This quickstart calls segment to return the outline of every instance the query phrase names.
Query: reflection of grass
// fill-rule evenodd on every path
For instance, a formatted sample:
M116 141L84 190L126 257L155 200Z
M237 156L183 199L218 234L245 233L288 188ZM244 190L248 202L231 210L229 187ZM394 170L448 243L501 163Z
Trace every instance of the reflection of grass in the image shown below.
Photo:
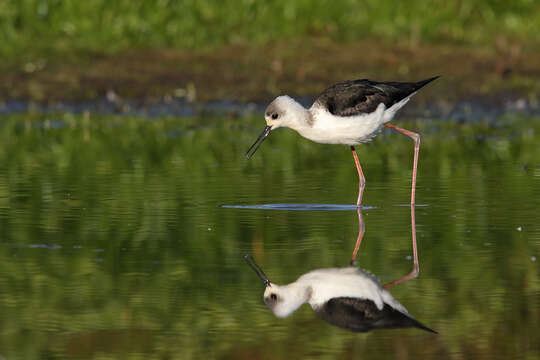
M95 0L64 2L48 0L4 0L0 6L1 35L0 52L3 56L39 54L46 57L50 54L80 53L88 51L107 52L129 47L167 47L195 48L235 43L261 43L282 38L316 36L347 41L362 38L371 37L414 44L427 41L447 41L474 44L491 44L498 39L502 41L515 40L525 43L537 42L540 23L538 2L525 0L507 1L432 1L427 3L421 0L402 2L369 0L363 1L322 1L314 4L310 1L249 1L243 0L223 1L115 1Z
M348 333L317 321L309 308L303 308L288 320L275 320L260 303L261 286L240 256L245 252L257 252L268 275L280 282L293 281L303 270L346 263L357 231L353 212L313 213L230 211L216 208L216 204L303 201L347 203L354 199L355 171L346 147L318 145L301 139L289 130L277 131L248 163L242 155L256 134L261 119L153 119L62 115L20 116L0 119L0 355L10 358L111 357L119 353L156 358L288 358L313 357L315 345L328 358L366 352L376 359L409 352L412 358L454 358L454 354L469 354L475 358L537 356L533 334L538 334L538 265L527 258L540 252L539 242L529 237L539 233L536 215L539 204L537 176L540 155L538 119L501 119L495 124L474 123L458 126L445 122L435 128L436 121L401 125L424 132L421 153L418 200L431 205L417 210L422 277L395 289L395 294L418 318L442 333L436 340L412 331L381 332L367 336ZM409 270L408 210L389 205L408 201L412 143L404 137L387 131L375 143L358 147L368 179L366 201L382 207L366 214L367 232L360 259L363 266L388 278ZM34 248L35 244L57 244L60 248ZM519 224L525 231L514 231Z

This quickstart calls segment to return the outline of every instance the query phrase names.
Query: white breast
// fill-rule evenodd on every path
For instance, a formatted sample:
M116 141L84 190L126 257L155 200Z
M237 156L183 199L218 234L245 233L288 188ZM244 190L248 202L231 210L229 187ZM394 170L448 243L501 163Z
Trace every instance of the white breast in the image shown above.
M368 141L378 133L383 123L383 117L385 108L384 104L380 104L377 109L372 113L346 117L336 116L328 112L325 108L315 105L310 110L313 120L312 125L298 130L301 135L311 140L319 143L355 145Z
M387 109L383 103L379 104L377 108L374 112L353 116L337 116L332 114L325 108L321 106L316 102L309 110L313 120L311 126L304 126L296 130L302 135L311 140L319 143L355 145L369 141L380 132L382 126L386 123L392 120L398 110L405 105L414 94L414 93Z
M309 301L312 308L317 308L332 298L341 297L348 297L372 300L380 311L386 303L402 313L408 314L407 310L397 301L393 298L391 294L379 284L375 277L355 267L348 267L346 268L338 268L320 269L312 271L300 277L297 281L299 283L308 283L312 290L311 297Z

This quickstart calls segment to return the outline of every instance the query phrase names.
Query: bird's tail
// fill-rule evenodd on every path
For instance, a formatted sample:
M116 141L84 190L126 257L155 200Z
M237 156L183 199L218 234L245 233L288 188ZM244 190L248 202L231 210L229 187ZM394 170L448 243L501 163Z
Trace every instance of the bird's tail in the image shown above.
M416 82L414 86L414 91L416 91L424 86L440 77L440 75Z
M411 325L415 327L426 331L429 332L436 334L438 334L438 332L430 328L429 328L413 318L410 318L410 319L412 323Z

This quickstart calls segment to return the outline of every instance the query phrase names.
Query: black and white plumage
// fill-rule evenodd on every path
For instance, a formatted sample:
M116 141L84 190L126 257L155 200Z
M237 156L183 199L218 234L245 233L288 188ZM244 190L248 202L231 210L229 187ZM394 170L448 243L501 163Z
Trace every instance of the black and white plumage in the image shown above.
M388 110L395 104L408 97L415 92L428 83L436 79L436 76L431 78L417 82L377 82L366 79L345 81L336 84L324 90L317 99L315 103L326 108L331 114L339 116L351 116L374 112L379 104L383 103Z
M246 157L251 157L265 138L274 130L281 127L287 127L297 131L300 135L315 142L331 144L357 145L370 140L381 128L384 124L392 120L397 111L402 108L419 89L439 76L416 82L378 82L365 79L340 82L328 88L321 93L310 108L306 109L292 98L286 95L277 97L265 110L265 120L267 125L259 137L246 153Z
M329 144L342 144L351 146L360 180L360 190L357 205L360 206L365 180L355 151L354 146L369 141L380 132L383 126L387 126L412 138L415 142L415 160L413 172L413 183L410 203L414 205L414 193L419 142L419 135L410 131L388 124L394 117L397 111L403 107L418 90L438 77L438 76L417 82L378 82L365 79L340 82L328 88L322 92L308 110L289 96L279 96L270 103L265 111L266 127L246 153L247 158L251 157L271 132L281 127L287 127L296 131L302 136L315 142Z
M355 332L365 332L376 329L406 328L413 327L419 328L431 332L436 333L435 331L425 326L413 318L410 314L400 311L385 303L383 305L383 309L378 309L374 302L370 300L347 297L331 298L323 307L315 311L321 319L333 325Z
M407 311L403 305L393 298L389 291L382 287L374 276L356 267L316 269L305 274L289 285L278 285L269 281L263 271L258 267L250 256L246 254L245 259L265 283L264 302L277 317L287 317L304 303L309 303L317 315L323 320L333 325L355 332L366 332L374 329L414 327L435 333L435 331L423 325L412 317Z

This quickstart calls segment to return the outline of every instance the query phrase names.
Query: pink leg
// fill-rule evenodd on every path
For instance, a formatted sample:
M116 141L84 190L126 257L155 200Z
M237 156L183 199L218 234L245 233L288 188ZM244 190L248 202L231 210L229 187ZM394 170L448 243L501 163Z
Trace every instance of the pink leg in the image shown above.
M414 151L413 170L412 177L411 200L411 205L415 205L415 198L416 176L417 172L418 158L420 142L420 135L414 132L404 129L398 127L389 123L386 123L385 126L393 129L413 139L414 143Z
M357 201L357 207L361 207L363 193L365 186L365 178L359 161L354 146L350 146L355 163L358 172L359 180L359 193Z
M360 205L357 209L358 218L359 226L359 232L357 238L357 239L350 263L350 266L353 266L360 246L365 232L365 224L363 220L362 211L362 209Z
M411 204L411 226L412 236L413 258L413 263L414 261L413 269L410 273L387 284L383 285L384 288L389 288L400 283L408 280L417 277L419 273L419 267L417 247L416 239L415 216L415 206Z

